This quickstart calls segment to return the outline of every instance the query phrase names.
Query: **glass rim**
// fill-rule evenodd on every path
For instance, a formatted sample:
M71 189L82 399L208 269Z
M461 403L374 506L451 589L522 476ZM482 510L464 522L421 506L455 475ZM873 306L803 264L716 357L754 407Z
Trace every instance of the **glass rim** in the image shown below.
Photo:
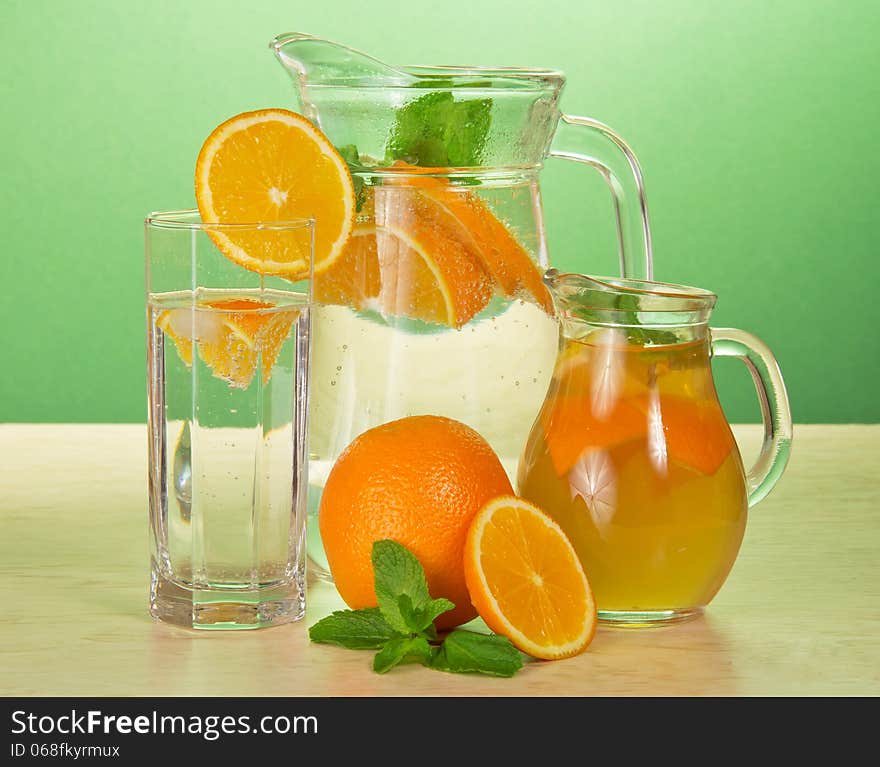
M520 66L498 66L427 64L406 64L399 67L402 71L419 79L417 88L433 89L444 89L431 81L435 78L448 79L453 81L482 80L489 80L489 84L481 84L473 90L528 92L560 89L565 80L565 74L559 70L548 68ZM516 87L511 89L513 83Z
M304 218L276 221L250 222L207 222L201 220L201 212L197 209L179 209L181 210L151 211L144 220L145 226L150 227L168 229L195 230L232 230L230 231L253 229L271 231L293 231L303 229L314 229L315 222L314 218Z
M561 283L574 283L586 290L600 290L637 296L704 301L717 301L717 294L707 289L681 284L623 277L585 275L576 273L560 272L555 269L548 269L544 277L545 284L551 289Z
M567 318L602 324L627 325L631 316L636 315L640 317L638 324L662 327L706 324L717 300L717 295L706 289L672 283L621 277L594 276L575 273L561 273L551 268L544 274L544 280L561 315Z

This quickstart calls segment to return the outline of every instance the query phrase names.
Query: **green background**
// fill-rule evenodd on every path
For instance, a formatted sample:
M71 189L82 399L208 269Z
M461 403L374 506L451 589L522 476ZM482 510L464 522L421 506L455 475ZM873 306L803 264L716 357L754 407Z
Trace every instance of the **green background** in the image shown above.
M742 0L724 3L689 0L556 1L543 14L532 0L448 0L433 4L395 0L268 1L91 1L5 0L0 34L3 174L0 186L0 220L5 238L2 257L4 374L0 386L0 421L141 421L145 419L142 217L150 210L193 206L192 169L202 141L219 121L246 109L291 105L292 87L266 45L275 34L295 30L330 37L397 63L453 63L557 67L569 76L562 109L595 117L616 128L634 147L644 169L652 219L657 278L712 288L720 297L713 324L738 326L760 335L779 356L797 422L878 422L878 264L877 225L880 107L880 5L874 0ZM610 197L597 173L554 160L549 162L542 178L551 260L560 268L608 274L616 268ZM723 402L732 421L758 420L759 413L748 375L734 360L715 363Z

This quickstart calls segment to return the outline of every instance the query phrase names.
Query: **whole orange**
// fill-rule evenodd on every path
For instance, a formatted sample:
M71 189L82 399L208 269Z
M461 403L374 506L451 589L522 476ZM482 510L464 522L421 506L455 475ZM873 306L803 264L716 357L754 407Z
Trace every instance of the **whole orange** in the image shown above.
M474 618L477 613L469 598L463 567L463 552L469 525L475 514L492 498L512 493L511 485L500 461L486 441L470 427L442 416L411 416L373 428L359 436L341 454L329 474L319 507L319 526L330 569L341 597L353 609L377 606L371 555L373 542L389 538L407 547L423 565L431 597L450 599L457 607L437 618L437 628L449 628Z

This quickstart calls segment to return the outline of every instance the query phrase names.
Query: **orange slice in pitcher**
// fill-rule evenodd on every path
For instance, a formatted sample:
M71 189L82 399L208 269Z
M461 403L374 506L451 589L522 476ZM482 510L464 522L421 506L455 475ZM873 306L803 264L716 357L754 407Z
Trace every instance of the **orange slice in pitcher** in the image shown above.
M388 316L403 317L460 328L485 307L492 296L492 283L477 257L457 235L448 231L431 214L424 201L409 190L383 190L374 201L376 214L373 223L357 225L342 255L332 267L315 278L315 296L322 303L349 305L357 309L373 308Z
M694 400L672 395L661 395L659 408L668 458L672 461L691 468L705 475L713 475L736 446L735 441L723 411L717 402L709 400Z
M309 218L315 219L314 242L314 268L316 274L330 266L341 254L354 226L355 198L353 183L346 163L324 134L303 116L283 109L264 109L237 115L218 126L204 142L196 163L195 184L196 199L203 221L230 223L267 223ZM309 276L309 242L307 237L293 237L269 229L227 230L208 232L225 257L248 269L265 275L279 275L295 281Z
M546 443L555 469L559 476L565 475L586 450L597 448L609 449L614 446L640 437L647 432L647 419L635 398L618 400L601 418L595 414L593 400L586 395L556 396L549 407L542 411L539 417L544 430Z
M508 637L518 649L540 659L557 659L573 656L583 651L593 639L597 622L597 606L586 574L574 548L560 526L536 506L514 496L501 496L487 503L471 522L465 544L464 557L465 579L472 602L480 616L493 631Z
M324 304L342 305L361 310L378 307L378 301L381 285L375 225L357 224L341 255L333 265L314 279L315 299Z
M485 268L507 297L532 299L550 315L555 313L549 291L542 279L541 271L507 227L481 198L475 194L452 186L440 178L417 174L406 179L405 185L418 187L422 195L453 217L460 227L461 231L479 254ZM404 162L398 161L396 166L406 166Z
M482 256L486 269L495 280L506 296L513 298L531 298L549 314L553 314L553 305L548 289L543 282L540 271L529 255L507 228L483 201L475 195L438 187L424 189L424 194L446 208L461 224L464 230L469 233Z

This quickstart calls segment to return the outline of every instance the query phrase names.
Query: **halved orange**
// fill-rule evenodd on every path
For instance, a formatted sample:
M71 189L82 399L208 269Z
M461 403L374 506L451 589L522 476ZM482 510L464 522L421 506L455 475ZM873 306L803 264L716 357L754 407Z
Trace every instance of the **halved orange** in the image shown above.
M348 305L358 309L372 307L389 316L402 317L459 327L466 323L486 306L492 295L492 282L475 254L456 235L449 232L442 221L438 221L426 201L411 190L383 189L376 191L373 200L375 213L372 222L357 225L342 255L332 267L315 278L315 297L323 303Z
M195 191L198 207L204 222L233 223L269 223L314 218L314 271L319 274L340 256L354 226L355 210L354 186L346 163L324 134L305 117L284 109L263 109L237 115L219 125L204 142L196 162ZM246 268L261 274L280 275L295 281L309 276L309 238L292 236L267 227L261 230L248 229L240 231L229 229L208 231L216 245L226 257Z
M188 365L192 364L194 342L202 359L211 369L216 377L221 378L238 388L246 388L250 385L257 367L261 363L263 384L267 383L282 347L298 314L298 309L277 310L273 304L249 299L225 299L205 302L203 306L220 311L214 312L196 310L196 320L191 309L172 309L164 311L157 319L157 326L174 342L180 357Z
M589 582L575 550L560 526L536 506L514 496L501 496L487 503L471 522L464 549L464 571L470 598L480 616L493 631L508 637L517 648L533 657L550 660L573 656L585 650L593 639L597 622L597 607Z

